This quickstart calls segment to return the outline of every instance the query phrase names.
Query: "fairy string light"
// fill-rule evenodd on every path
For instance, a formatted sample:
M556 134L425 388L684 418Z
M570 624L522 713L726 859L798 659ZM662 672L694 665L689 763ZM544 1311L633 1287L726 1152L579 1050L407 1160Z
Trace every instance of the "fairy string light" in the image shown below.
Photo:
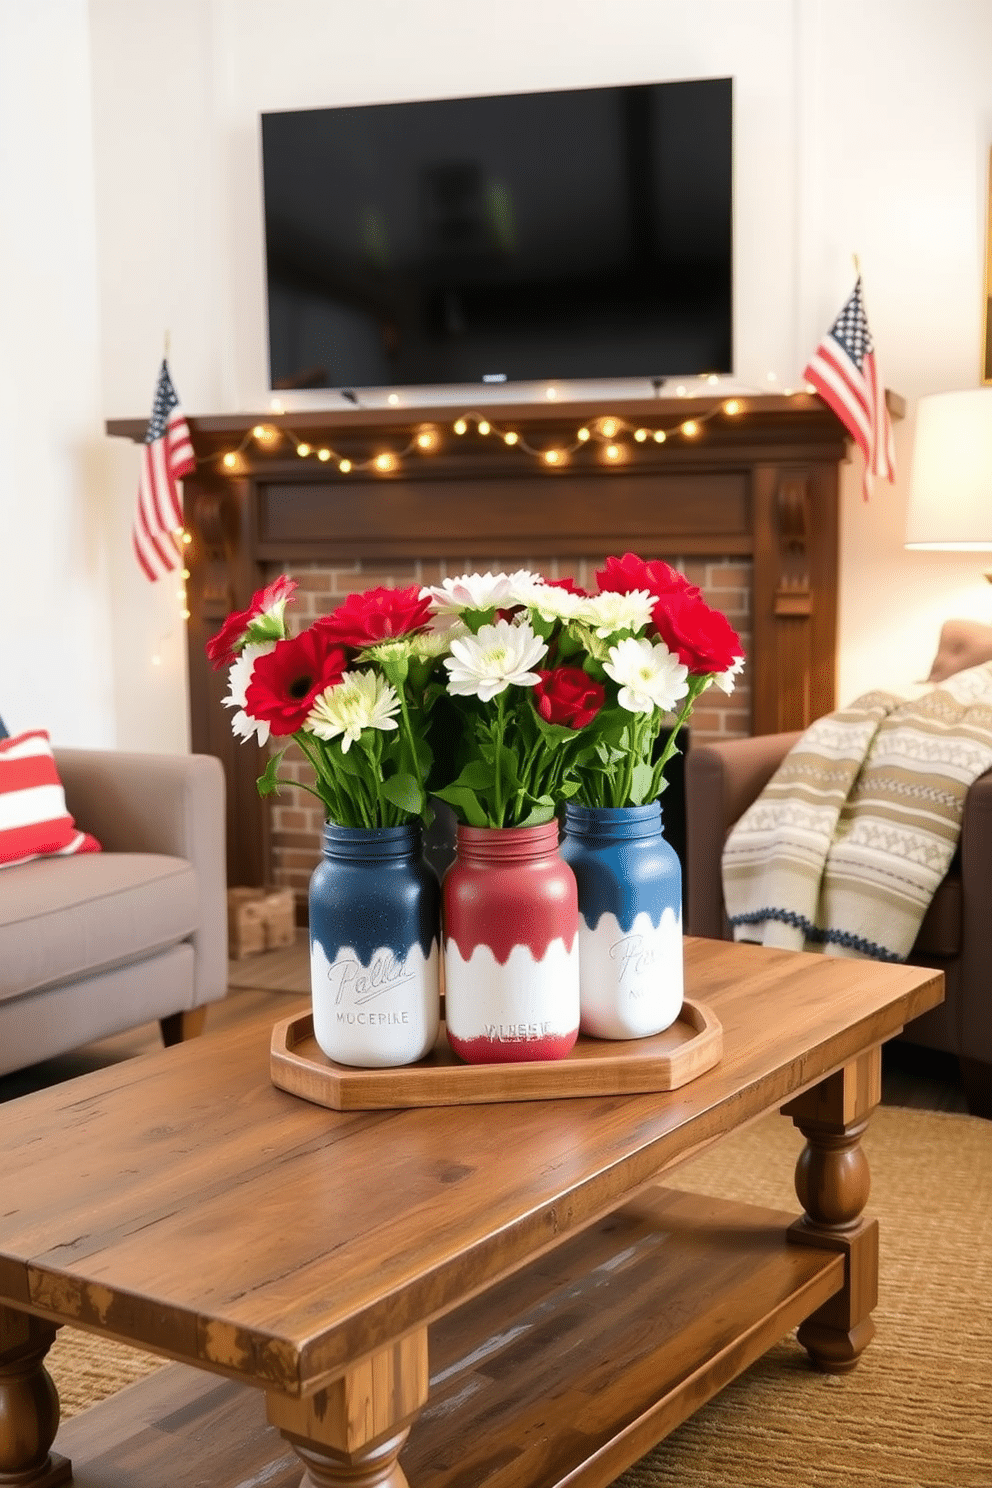
M631 455L629 440L638 445L663 444L675 437L690 441L698 438L705 425L721 415L732 419L746 413L746 401L738 396L716 401L711 408L674 420L663 427L655 422L638 424L610 415L601 415L579 426L571 438L541 448L517 428L495 422L489 415L474 409L459 413L450 425L452 434L463 439L473 428L478 436L500 442L550 469L561 468L583 447L598 445L605 464L621 464ZM244 469L243 453L254 443L261 451L273 451L284 439L293 444L297 457L334 465L341 475L367 471L384 475L395 472L412 455L432 455L440 449L443 440L439 423L422 423L416 427L402 448L380 450L361 459L337 450L330 444L313 444L288 427L259 423L247 431L236 448L221 455L221 466L232 475Z

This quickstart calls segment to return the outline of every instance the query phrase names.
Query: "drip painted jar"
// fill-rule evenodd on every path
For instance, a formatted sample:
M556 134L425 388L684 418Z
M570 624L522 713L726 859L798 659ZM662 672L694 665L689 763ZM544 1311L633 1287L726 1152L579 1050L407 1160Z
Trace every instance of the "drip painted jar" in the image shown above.
M557 821L543 825L517 828L474 828L458 824L456 856L443 881L445 999L447 1038L455 1053L470 1064L564 1059L576 1043L579 1024L578 910L575 876L560 858Z
M680 859L663 835L660 805L657 801L648 805L617 808L590 808L567 804L561 854L574 872L578 886L581 981L581 1032L602 1039L634 1039L659 1033L676 1021L683 1003L682 886Z
M372 1068L406 1065L424 1057L436 1043L440 1019L440 884L423 857L420 824L378 829L349 828L327 823L323 835L323 857L312 875L309 892L312 1003L315 1040L328 1058L345 1065Z

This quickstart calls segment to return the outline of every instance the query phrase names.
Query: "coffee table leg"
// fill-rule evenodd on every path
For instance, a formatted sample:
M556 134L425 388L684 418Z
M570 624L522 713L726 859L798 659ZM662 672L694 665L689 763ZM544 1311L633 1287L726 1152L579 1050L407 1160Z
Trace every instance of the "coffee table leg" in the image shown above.
M782 1108L808 1140L796 1167L796 1190L806 1214L789 1229L790 1241L842 1251L846 1257L845 1287L801 1325L797 1336L819 1369L839 1374L853 1368L876 1330L870 1314L877 1303L878 1261L878 1224L862 1215L871 1188L867 1161L859 1143L870 1113L881 1100L881 1049L875 1048Z
M10 1484L22 1488L52 1488L71 1479L71 1463L50 1450L59 1424L59 1403L56 1389L43 1361L56 1335L56 1327L28 1314L0 1305L0 1488Z
M300 1488L410 1488L397 1459L414 1417L428 1397L427 1331L421 1330L363 1360L328 1387L299 1400L274 1392L266 1392L267 1417L291 1444L307 1468Z

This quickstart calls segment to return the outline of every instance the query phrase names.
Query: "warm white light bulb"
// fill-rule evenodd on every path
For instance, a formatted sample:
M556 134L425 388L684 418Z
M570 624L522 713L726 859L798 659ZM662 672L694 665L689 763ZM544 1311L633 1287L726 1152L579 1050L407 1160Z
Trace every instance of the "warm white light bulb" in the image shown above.
M517 445L519 437L517 433L511 430L506 432L504 436L504 442L509 446Z
M738 414L742 411L742 405L739 399L728 399L723 406L725 413L730 416L734 416Z
M608 460L615 461L620 458L620 449L616 444L611 444L606 447L605 453Z
M223 463L225 467L232 469L237 465L237 455L232 452L228 452L223 457Z
M318 452L318 460L325 462L329 460L331 456L330 450L326 448L321 448Z
M577 432L577 437L579 441L584 442L588 441L590 438L590 430L586 427L582 427Z
M349 473L352 469L352 463L349 459L345 458L339 462L338 469L343 474Z
M397 406L399 403L399 397L397 393L393 392L388 395L387 402L392 406Z
M695 420L686 420L681 427L681 430L684 435L691 438L696 436L699 431L699 427Z
M641 443L645 442L648 437L648 430L644 428L638 428L634 434L634 438L637 442Z
M544 452L543 458L547 464L552 465L559 463L561 456L559 450L551 449Z
M667 437L665 432L662 430L656 430L652 436L655 442L660 444L665 442Z
M455 433L460 436L465 434L467 430L467 424L464 418L459 418L455 423L453 427Z
M297 453L299 456L304 458L310 454L310 447L306 442L302 442L297 445Z
M557 396L557 391L554 387L550 386L546 388L546 397L550 400L555 400Z
M488 421L483 419L478 422L477 428L479 434L485 436L490 433L491 427Z

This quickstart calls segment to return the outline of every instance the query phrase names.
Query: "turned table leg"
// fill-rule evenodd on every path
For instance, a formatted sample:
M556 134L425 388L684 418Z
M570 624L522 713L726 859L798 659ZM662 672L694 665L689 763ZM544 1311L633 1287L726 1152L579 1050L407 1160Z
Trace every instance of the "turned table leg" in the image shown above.
M871 1188L867 1161L859 1143L871 1112L881 1099L881 1050L877 1047L783 1107L808 1142L796 1165L796 1191L806 1213L789 1230L790 1241L844 1252L846 1259L845 1286L800 1326L797 1336L819 1369L838 1374L852 1369L876 1331L870 1314L877 1303L878 1263L878 1224L862 1215Z
M266 1394L267 1418L291 1444L307 1468L300 1488L410 1488L397 1459L414 1417L426 1401L428 1390L427 1332L423 1329L363 1360L328 1387L299 1400L271 1391Z
M59 1404L57 1392L43 1361L56 1335L56 1327L31 1315L0 1305L0 1488L52 1488L71 1479L71 1463L50 1450L59 1424Z

